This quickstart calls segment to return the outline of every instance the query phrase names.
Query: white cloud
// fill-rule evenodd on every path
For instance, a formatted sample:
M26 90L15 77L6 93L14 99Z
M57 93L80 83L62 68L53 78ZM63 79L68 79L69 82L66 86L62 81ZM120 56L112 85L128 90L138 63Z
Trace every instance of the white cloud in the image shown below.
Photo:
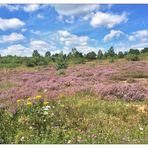
M79 45L87 46L86 45L88 44L89 40L88 36L79 36L72 34L69 32L65 30L60 30L62 31L58 31L58 38L60 42L61 43L66 46L73 47L71 46L75 47Z
M41 35L43 33L41 31L37 30L30 30L30 32L36 35Z
M36 4L29 4L23 7L24 11L29 12L33 12L39 9L40 7L40 5Z
M7 48L2 50L2 55L10 55L25 56L30 56L32 54L32 50L23 46L19 44L15 44L17 45L12 45Z
M0 18L0 30L14 29L16 29L25 25L26 24L17 18L6 19Z
M134 41L138 39L139 40L143 42L148 41L148 30L138 30L138 31L131 33L131 36L130 34L128 39L131 41Z
M121 32L123 31L117 30L111 30L110 33L105 36L103 40L105 42L107 42L111 40L116 37L116 38L125 33Z
M37 16L38 19L44 19L45 17L43 15L39 14Z
M83 53L87 53L88 52L93 51L97 52L98 50L99 49L94 47L97 46L97 41L88 37L89 36L79 36L71 33L66 30L60 30L54 34L56 35L52 37L53 39L56 44L55 46L60 45L60 47L62 47L64 53L68 53L70 52L72 48L77 48L77 50Z
M21 32L26 32L27 30L27 28L23 28L22 27Z
M126 22L128 20L127 17L126 13L123 13L119 15L120 14L107 13L101 12L97 12L97 14L96 12L92 18L91 22L89 23L94 27L104 27L111 28L118 24L123 23L121 22Z
M20 9L20 5L15 5L5 4L1 4L0 7L4 7L8 9L10 11L18 11Z
M0 44L1 43L12 42L21 41L19 40L24 40L25 38L22 34L18 33L12 33L9 35L3 35L1 38Z
M49 44L44 41L38 40L34 40L36 41L31 41L30 44L32 47L45 47L49 45Z
M1 50L1 54L4 55L10 55L25 56L31 56L34 50L38 50L38 52L42 55L44 55L46 51L48 51L50 49L50 45L44 41L38 40L33 40L35 41L31 41L29 46L27 47L24 46L20 44L12 45L6 48Z
M97 5L91 4L92 5L84 4L74 4L66 5L68 4L64 5L65 4L61 5L61 4L59 5L53 5L58 14L68 16L72 16L70 15L74 16L83 15L91 12L98 9L99 7L98 3Z

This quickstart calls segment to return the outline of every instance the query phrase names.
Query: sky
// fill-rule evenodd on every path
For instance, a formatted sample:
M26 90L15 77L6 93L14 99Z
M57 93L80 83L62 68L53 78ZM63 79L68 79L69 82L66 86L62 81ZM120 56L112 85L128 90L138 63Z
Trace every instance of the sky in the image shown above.
M0 54L3 56L7 55L30 56L32 55L33 50L37 50L42 55L44 55L46 51L50 51L52 54L61 52L68 53L70 52L72 48L76 48L79 51L85 54L91 51L98 52L99 48L104 52L108 50L112 45L116 52L123 51L127 51L131 48L141 49L148 46L148 4L142 5L144 4L112 4L99 4L58 4L54 5L46 4L19 4L21 5L15 4L0 4Z

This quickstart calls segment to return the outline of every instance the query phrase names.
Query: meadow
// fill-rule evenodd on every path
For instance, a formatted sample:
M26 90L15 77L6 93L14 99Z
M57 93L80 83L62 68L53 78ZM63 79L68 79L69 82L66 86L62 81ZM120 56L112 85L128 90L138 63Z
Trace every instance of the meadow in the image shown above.
M56 69L54 64L43 66L28 67L22 66L13 68L1 67L0 70L0 143L7 143L30 144L28 143L41 144L45 143L52 144L77 144L81 143L88 144L113 144L122 143L129 144L133 143L140 144L144 144L148 143L148 72L148 62L146 54L139 56L140 60L136 61L131 61L124 59L126 58L112 60L108 59L100 60L96 59L87 61L84 63L76 64L70 62L68 67L60 69Z

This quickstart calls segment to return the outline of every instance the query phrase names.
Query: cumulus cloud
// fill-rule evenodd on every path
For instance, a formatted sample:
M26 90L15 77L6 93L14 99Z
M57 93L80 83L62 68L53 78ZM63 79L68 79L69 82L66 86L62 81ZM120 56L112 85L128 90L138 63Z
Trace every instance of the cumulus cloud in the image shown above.
M35 41L30 41L30 43L28 47L26 47L20 44L17 44L9 46L6 48L1 50L1 54L4 55L10 55L25 56L31 56L33 51L35 50L39 50L37 51L42 55L44 55L46 51L48 51L50 49L50 45L44 41L38 40L33 40Z
M100 7L97 3L97 5L93 4L90 5L86 4L73 4L67 5L68 4L64 5L53 5L58 14L68 16L74 16L83 15L93 11L99 8Z
M6 19L0 18L0 30L14 29L16 29L25 25L25 23L17 18Z
M77 50L83 53L87 53L88 52L93 51L97 52L99 48L96 48L94 47L96 43L94 42L97 40L91 39L87 36L82 36L76 35L71 33L66 30L60 30L50 35L50 41L48 42L40 40L31 40L28 46L28 47L18 44L9 46L9 47L2 50L1 54L4 55L9 55L7 54L22 56L31 56L33 51L34 50L38 50L38 52L42 55L44 55L46 51L50 51L53 54L62 51L65 53L69 53L70 52L72 48L77 48Z
M3 4L1 5L0 6L0 7L4 7L8 9L10 11L15 11L22 10L26 12L34 12L38 10L47 6L49 5L34 4L19 5L9 4Z
M138 39L139 40L143 42L148 41L148 30L138 30L138 31L131 33L131 36L130 34L128 38L130 41L134 41Z
M25 39L24 35L19 33L12 33L9 35L3 35L1 38L0 44L1 43L14 42L18 41L23 40Z
M86 53L90 51L95 51L95 53L98 49L92 46L97 46L96 43L97 41L88 37L89 36L82 36L76 35L71 33L66 30L58 30L60 31L56 32L54 37L52 38L54 38L54 42L55 42L61 45L64 52L65 53L66 53L70 52L72 48L77 48L77 50L83 53Z
M28 12L32 12L38 10L40 7L40 5L36 4L29 4L23 7L24 11Z
M17 45L12 45L7 48L2 50L2 55L10 55L25 56L30 56L32 54L32 50L23 46L20 44L15 44Z
M111 40L116 37L116 38L125 33L121 32L123 31L117 30L111 30L110 33L105 36L103 40L105 42L107 42Z
M87 45L89 40L88 36L79 36L72 34L69 32L65 30L61 30L59 31L58 32L58 36L60 43L64 44L63 45L72 47L73 46L74 47L78 45L82 45L83 46Z
M116 25L121 24L119 23L126 22L128 19L126 13L123 13L119 15L120 14L106 13L102 12L98 12L94 14L90 23L93 27L103 27L112 28Z
M15 5L5 4L1 4L0 7L4 7L8 9L10 11L18 11L20 9L20 5Z

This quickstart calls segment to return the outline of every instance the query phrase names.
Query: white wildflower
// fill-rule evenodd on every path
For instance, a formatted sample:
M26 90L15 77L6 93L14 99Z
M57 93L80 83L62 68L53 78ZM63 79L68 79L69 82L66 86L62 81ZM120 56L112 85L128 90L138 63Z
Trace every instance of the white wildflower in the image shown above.
M141 126L139 129L139 130L143 131L144 130Z

